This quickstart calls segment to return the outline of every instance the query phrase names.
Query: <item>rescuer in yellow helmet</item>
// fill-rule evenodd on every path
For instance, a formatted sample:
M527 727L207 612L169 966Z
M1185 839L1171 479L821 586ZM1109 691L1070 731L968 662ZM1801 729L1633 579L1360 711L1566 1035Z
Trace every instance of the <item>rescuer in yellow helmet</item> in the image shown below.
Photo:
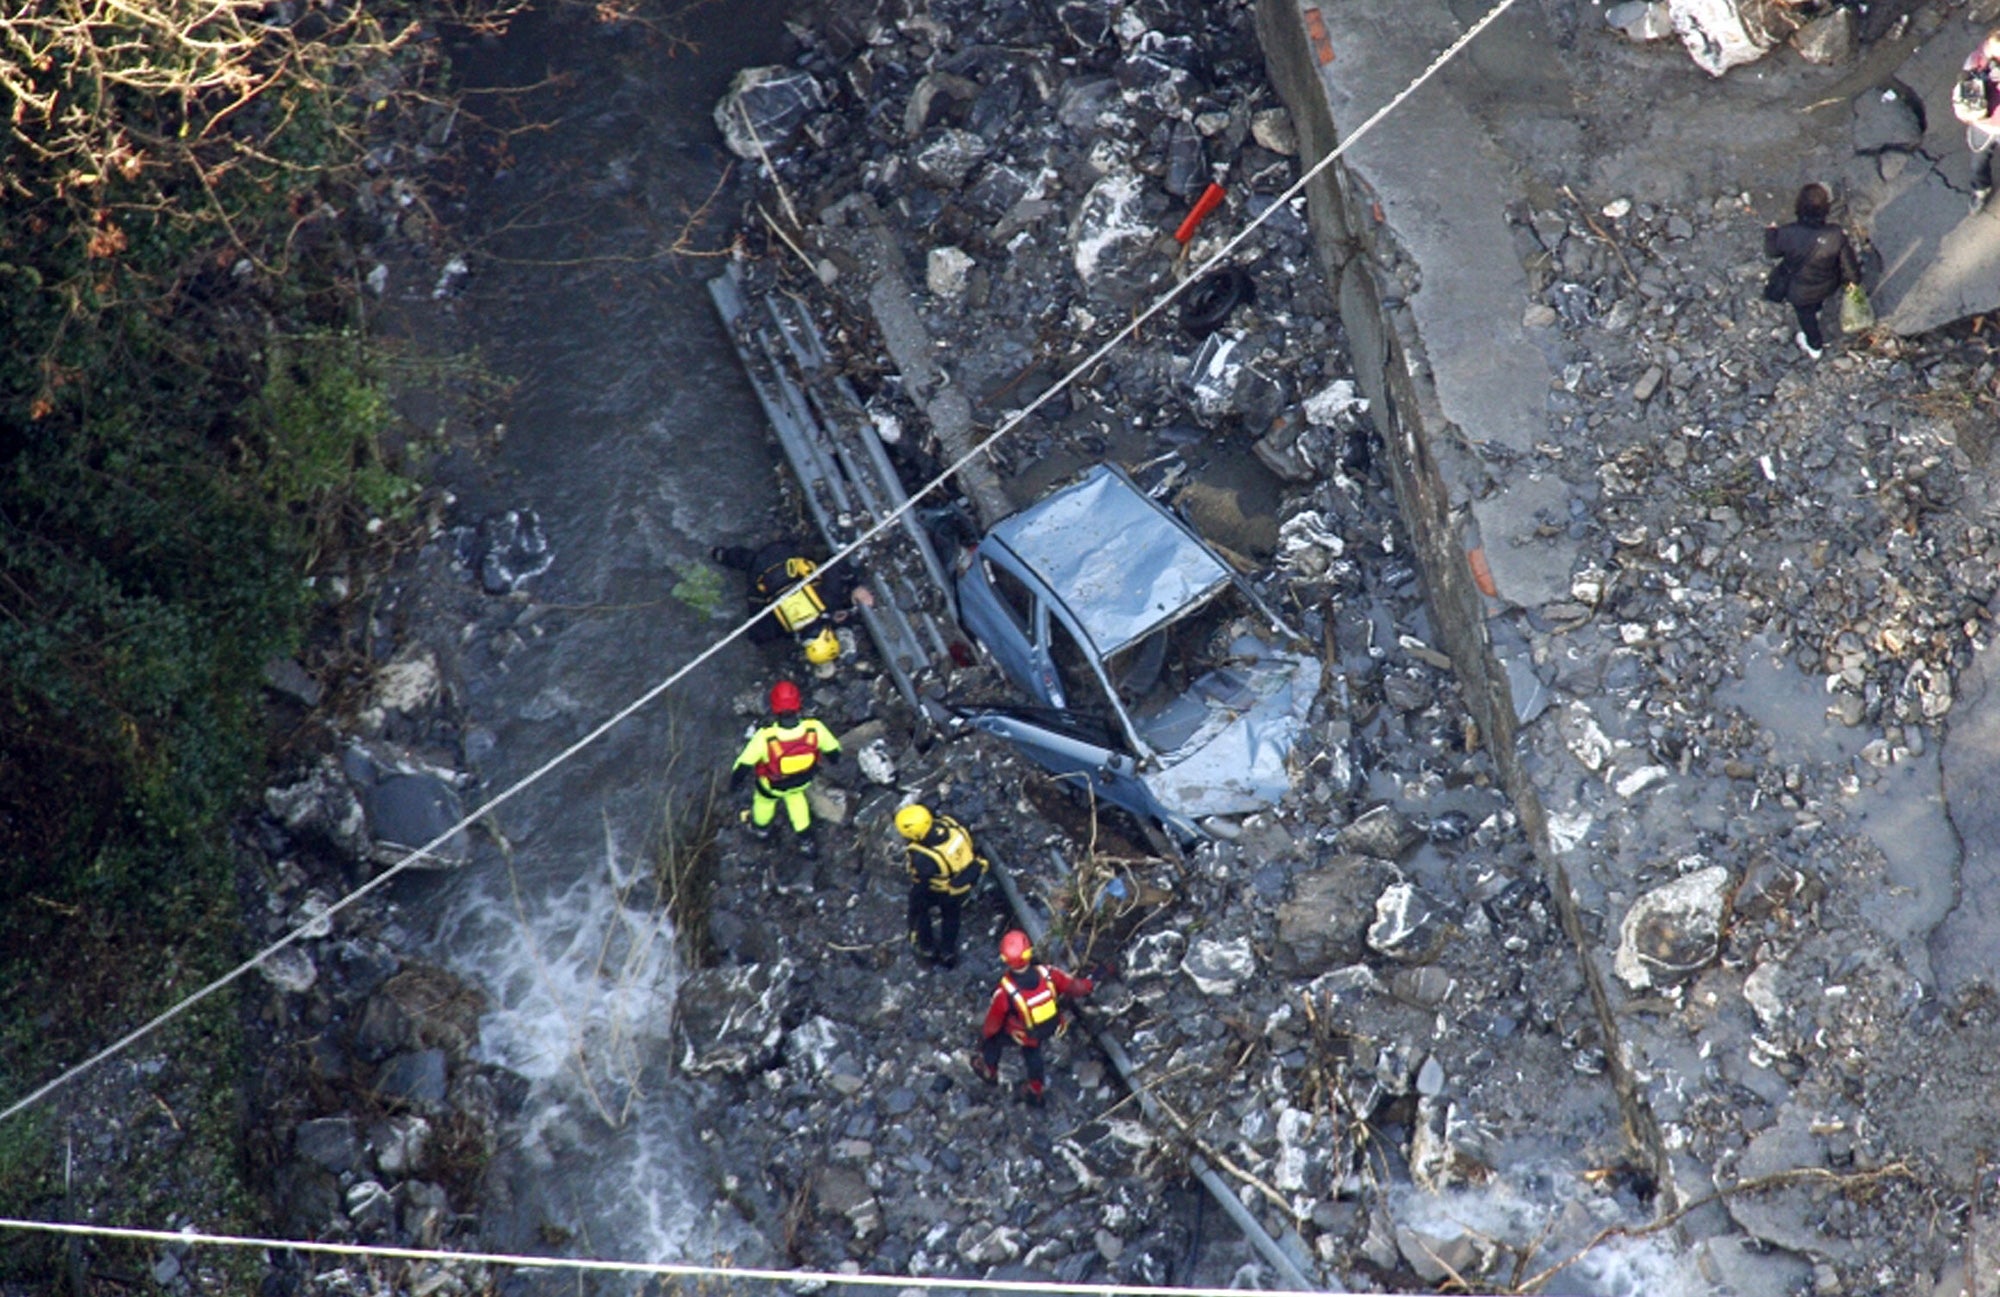
M748 574L748 598L753 612L771 608L771 616L759 619L749 633L753 642L767 643L789 636L801 645L807 662L817 668L829 668L843 650L834 627L850 615L850 605L872 606L874 596L857 581L851 563L827 569L801 553L801 546L778 540L753 551L745 547L719 546L709 551L713 560L722 565Z
M920 957L947 970L956 966L962 904L989 870L989 862L977 853L971 833L950 815L934 814L923 804L913 803L898 810L893 823L906 842L906 866L911 882L907 913L910 939Z

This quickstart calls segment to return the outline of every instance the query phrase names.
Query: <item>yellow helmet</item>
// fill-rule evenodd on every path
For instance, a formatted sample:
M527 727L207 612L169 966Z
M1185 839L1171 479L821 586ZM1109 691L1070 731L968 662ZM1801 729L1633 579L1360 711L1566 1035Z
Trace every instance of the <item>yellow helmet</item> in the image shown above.
M894 818L895 827L907 840L920 841L929 833L933 825L933 816L927 807L921 804L914 803L899 809Z
M806 642L804 649L805 657L810 664L819 665L832 662L839 656L841 649L838 637L831 627L825 627L815 636Z

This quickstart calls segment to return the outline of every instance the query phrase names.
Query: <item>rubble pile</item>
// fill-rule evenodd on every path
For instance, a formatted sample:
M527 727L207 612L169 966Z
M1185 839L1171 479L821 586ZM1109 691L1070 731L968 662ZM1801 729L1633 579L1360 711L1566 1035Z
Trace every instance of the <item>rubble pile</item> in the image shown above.
M1983 1019L1969 968L1937 969L1930 933L1951 902L1927 897L1957 844L1935 841L1895 799L1936 797L1939 736L1954 718L1955 684L1989 640L1996 584L1992 488L1986 474L1995 360L1973 330L1919 341L1854 338L1816 365L1791 346L1791 311L1759 301L1758 216L1736 195L1679 212L1627 201L1514 214L1535 300L1524 321L1562 361L1544 467L1568 483L1579 506L1563 525L1582 548L1568 601L1543 606L1525 637L1554 722L1526 731L1537 762L1578 777L1545 780L1552 835L1587 911L1619 926L1597 938L1627 991L1627 1040L1667 1147L1696 1159L1680 1175L1724 1189L1762 1174L1884 1177L1864 1192L1828 1200L1792 1186L1730 1202L1734 1225L1789 1254L1819 1291L1874 1291L1931 1279L1950 1262L1925 1223L1931 1212L1962 1213L1977 1172L1962 1146L1968 1116L1952 1104L1913 1103L1907 1059L1967 1082L1988 1070L1958 1022Z
M1199 1150L1306 1269L1335 1284L1435 1282L1455 1267L1544 1260L1562 1237L1539 1219L1499 1241L1468 1226L1397 1218L1403 1191L1480 1185L1529 1144L1599 1167L1622 1156L1616 1104L1601 1075L1606 1051L1531 856L1433 638L1386 483L1372 468L1374 427L1342 361L1341 329L1297 207L1283 205L1223 273L1032 415L995 456L1017 505L1083 464L1115 458L1176 503L1211 540L1264 571L1258 585L1333 664L1292 796L1176 862L1153 857L985 739L912 739L886 681L856 666L808 691L807 709L839 730L887 717L894 781L876 785L846 768L839 846L811 861L729 830L713 931L719 962L684 988L685 1070L715 1084L741 1186L786 1205L785 1235L798 1262L916 1274L978 1274L1013 1265L1073 1281L1188 1282L1255 1258L1200 1219L1182 1185L1186 1153ZM891 244L924 333L982 429L1008 419L1245 221L1266 212L1297 173L1296 143L1264 80L1247 4L845 7L798 31L816 91L787 88L748 150L774 171L749 217L750 283L808 300L913 482L948 457L911 386L883 341L876 245ZM965 961L952 973L926 970L903 948L901 868L888 818L910 796L957 814L1053 913L1059 961L1109 960L1120 972L1091 1010L1125 1045L1181 1129L1149 1128L1079 1032L1058 1047L1052 1107L1036 1112L978 1081L966 1063L996 968L997 900L969 925ZM1609 1179L1579 1219L1640 1212L1644 1178ZM741 79L717 120L755 121L776 71ZM1172 235L1211 181L1230 195L1183 250Z
M1907 883L1852 801L1931 755L1996 586L1978 407L1995 367L1976 335L1846 347L1812 368L1790 349L1790 314L1758 301L1760 224L1740 194L1677 207L1570 196L1511 213L1533 294L1523 322L1560 363L1537 467L1570 487L1570 515L1545 520L1583 546L1568 597L1518 620L1516 688L1534 763L1579 774L1549 806L1551 842L1571 861L1589 948L1620 981L1619 1039L1608 1040L1531 856L1438 653L1372 452L1369 415L1342 371L1341 331L1297 211L1282 207L1227 272L1034 413L996 455L1016 504L1100 457L1133 465L1216 542L1259 564L1264 593L1326 647L1334 670L1293 796L1170 864L1102 834L994 746L947 742L894 755L899 777L853 806L854 852L775 902L735 895L723 909L773 905L773 924L726 923L715 993L789 959L791 995L754 990L772 1020L759 1054L710 1068L695 1031L688 1061L756 1115L752 1138L799 1260L911 1272L1186 1282L1206 1264L1187 1201L1158 1193L1191 1149L1225 1170L1272 1235L1328 1284L1393 1286L1532 1272L1609 1224L1644 1221L1660 1186L1621 1128L1606 1055L1627 1056L1684 1200L1714 1189L1721 1202L1680 1226L1702 1272L1755 1291L1896 1292L1948 1263L1933 1222L1965 1216L1970 1154L1913 1108L1904 1057L1985 1076L1925 998L1922 931L1884 951L1879 896ZM841 6L798 30L821 109L760 143L771 194L752 213L753 273L810 301L914 469L946 458L877 335L876 268L854 252L859 225L899 248L922 327L982 429L997 426L1274 197L1297 172L1290 123L1265 96L1246 5ZM1028 1113L966 1068L999 916L972 924L968 968L925 973L899 948L900 890L886 817L912 795L960 814L1052 910L1064 958L1109 959L1123 971L1096 1008L1184 1128L1144 1128L1099 1060L1072 1040L1051 1111ZM1737 678L1753 650L1809 684L1853 744L1779 753L1769 701ZM882 709L853 679L814 700L828 721L856 725ZM1183 256L1171 233L1212 180L1230 195ZM1716 801L1673 793L1690 771L1721 776ZM1540 1186L1533 1209L1490 1208L1517 1181ZM1260 513L1237 486L1252 459L1271 505ZM730 840L734 861L764 861L774 849ZM1941 1010L1973 1021L1976 998Z

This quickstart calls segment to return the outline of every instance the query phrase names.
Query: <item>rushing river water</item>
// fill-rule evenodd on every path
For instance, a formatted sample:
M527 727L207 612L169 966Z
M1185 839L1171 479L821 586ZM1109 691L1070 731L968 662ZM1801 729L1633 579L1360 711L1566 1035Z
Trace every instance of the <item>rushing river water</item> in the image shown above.
M517 21L507 36L460 53L474 87L545 86L520 98L475 93L473 112L533 122L470 190L473 271L456 306L491 369L516 382L491 453L452 474L458 522L532 507L546 531L554 561L527 585L532 602L497 600L470 636L491 638L490 669L466 672L467 754L488 792L511 785L648 689L730 626L739 605L679 586L717 542L746 540L766 526L775 452L702 287L716 262L662 255L734 161L721 149L710 114L736 69L781 57L783 3L734 0L692 8L671 31L595 21L583 5L557 5ZM537 1251L564 1247L591 1256L647 1259L757 1253L732 1212L712 1215L712 1192L666 1079L675 967L671 933L656 916L651 871L668 792L724 763L737 726L728 700L753 682L759 665L742 649L718 659L501 809L472 866L409 901L416 930L436 933L433 954L488 990L481 1053L528 1080L531 1096L495 1168L484 1226L489 1245Z

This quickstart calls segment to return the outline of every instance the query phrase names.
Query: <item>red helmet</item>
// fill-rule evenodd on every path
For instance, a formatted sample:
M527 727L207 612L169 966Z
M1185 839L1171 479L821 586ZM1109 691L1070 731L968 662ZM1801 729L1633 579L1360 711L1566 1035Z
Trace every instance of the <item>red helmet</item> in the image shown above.
M1019 971L1027 968L1033 957L1034 951L1028 935L1021 930L1011 930L1004 935L1000 944L1000 959L1010 970Z
M781 680L772 687L769 694L769 704L771 711L779 713L800 711L802 707L802 696L797 686L788 680Z

